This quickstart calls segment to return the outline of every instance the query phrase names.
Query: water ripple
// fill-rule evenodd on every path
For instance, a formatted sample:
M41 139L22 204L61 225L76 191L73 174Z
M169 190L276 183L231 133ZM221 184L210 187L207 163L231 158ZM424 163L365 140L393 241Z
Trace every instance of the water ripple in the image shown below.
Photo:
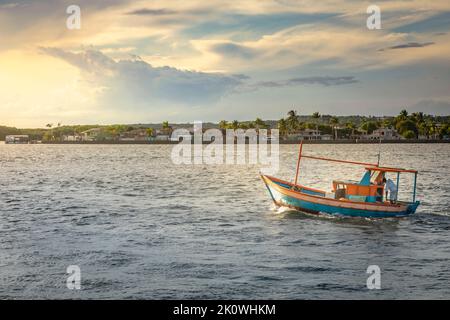
M308 215L290 210L280 210L273 207L266 189L260 181L257 166L176 166L170 162L171 146L49 145L0 146L1 175L0 218L0 298L64 298L185 299L196 298L253 299L350 298L365 299L396 298L450 298L450 232L450 178L448 168L450 145L409 145L382 145L382 164L420 169L417 196L422 202L417 214L411 218L378 220ZM304 160L301 169L301 182L326 190L330 189L332 179L358 179L361 173L352 166L321 163ZM306 145L305 152L318 155L365 161L375 159L378 149L368 145ZM282 145L279 177L292 180L295 164L297 146ZM66 288L66 267L75 264L82 270L82 291L71 291ZM372 264L378 264L382 271L382 290L376 291L366 289L367 267ZM406 177L401 179L407 189L412 186L412 178ZM403 190L399 196L407 200L413 195Z

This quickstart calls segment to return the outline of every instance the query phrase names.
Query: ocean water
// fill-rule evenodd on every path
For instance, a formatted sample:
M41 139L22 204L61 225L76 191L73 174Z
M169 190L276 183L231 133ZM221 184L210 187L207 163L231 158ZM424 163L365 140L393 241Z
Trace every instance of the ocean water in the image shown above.
M381 164L419 169L417 197L422 203L415 215L407 218L382 220L318 217L274 207L259 175L259 167L255 165L174 165L170 157L171 145L7 145L1 144L0 152L0 299L192 299L405 299L450 298L450 144L381 144ZM329 190L333 179L357 179L363 174L360 167L304 160L301 166L300 183ZM304 145L305 153L337 158L376 162L378 145ZM293 180L297 154L297 145L281 145L280 150L280 169L277 177ZM381 290L369 290L366 286L368 265L378 265L381 270ZM66 286L68 265L78 265L81 271L81 290L69 290ZM404 176L401 181L400 199L409 199L412 179Z

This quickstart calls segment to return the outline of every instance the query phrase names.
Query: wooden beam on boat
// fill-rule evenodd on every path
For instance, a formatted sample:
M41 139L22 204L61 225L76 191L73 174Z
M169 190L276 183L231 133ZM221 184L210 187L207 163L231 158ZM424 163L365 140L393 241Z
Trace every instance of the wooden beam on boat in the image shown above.
M416 174L419 172L416 170L411 170L399 168L389 167L366 167L365 169L373 171L393 172L402 173L411 173Z
M377 167L377 164L362 162L351 161L345 160L341 160L328 158L318 157L312 156L302 155L303 158L305 158L317 160L331 161L332 162L345 163L358 165L374 167Z

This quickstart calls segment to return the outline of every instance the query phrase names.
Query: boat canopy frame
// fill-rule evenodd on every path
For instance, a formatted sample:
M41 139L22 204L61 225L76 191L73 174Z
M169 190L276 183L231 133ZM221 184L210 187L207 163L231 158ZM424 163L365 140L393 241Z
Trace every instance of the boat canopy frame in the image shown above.
M416 203L416 197L417 181L418 171L416 170L407 169L391 167L383 167L378 164L380 163L371 163L355 161L343 160L323 157L311 156L302 154L303 145L303 141L301 141L299 149L299 155L297 163L296 171L295 180L294 186L297 186L297 183L299 175L300 164L301 158L305 158L315 160L319 160L333 162L343 163L364 166L367 171L374 172L378 171L383 173L390 172L397 173L397 191L396 193L398 197L398 194L400 177L400 173L409 173L414 174L413 191L412 203Z

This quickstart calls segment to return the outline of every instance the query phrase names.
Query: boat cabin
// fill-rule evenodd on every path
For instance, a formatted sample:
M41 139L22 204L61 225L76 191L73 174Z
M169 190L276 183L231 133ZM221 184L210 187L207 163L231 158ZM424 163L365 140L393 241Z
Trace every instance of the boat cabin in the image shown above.
M335 199L346 199L354 201L369 202L382 202L383 200L384 188L383 179L385 176L385 172L381 171L376 172L367 169L360 182L348 181L333 181L333 191L335 195Z
M383 180L387 172L395 173L397 174L396 185L397 189L396 195L398 195L398 191L400 178L400 173L413 173L414 175L413 203L415 200L417 171L413 170L408 170L396 168L382 167L375 166L373 167L365 167L366 171L359 182L349 181L333 181L333 191L335 195L335 199L347 199L352 201L369 202L384 202L383 196L385 193Z

